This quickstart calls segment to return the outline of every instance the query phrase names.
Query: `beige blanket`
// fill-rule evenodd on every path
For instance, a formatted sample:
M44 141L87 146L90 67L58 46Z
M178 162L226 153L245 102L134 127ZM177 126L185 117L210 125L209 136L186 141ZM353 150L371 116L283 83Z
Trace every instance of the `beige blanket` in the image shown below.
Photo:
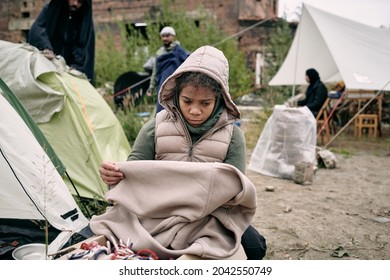
M209 259L228 258L239 250L242 235L249 225L255 213L256 207L256 191L254 186L248 178L233 166L221 163L203 163L164 161L130 161L117 163L125 177L118 185L106 194L106 200L112 202L113 206L107 208L104 214L92 217L90 224L92 231L96 234L103 234L109 239L122 239L123 243L130 239L135 251L145 248L151 249L162 259L174 259L184 254L190 254Z

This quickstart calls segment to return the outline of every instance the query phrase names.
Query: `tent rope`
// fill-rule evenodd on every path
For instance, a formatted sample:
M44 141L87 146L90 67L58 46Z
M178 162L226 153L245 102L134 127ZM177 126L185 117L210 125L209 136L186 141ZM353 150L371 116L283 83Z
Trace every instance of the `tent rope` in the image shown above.
M278 17L269 17L271 18L267 18L252 25L232 35L212 45L213 46L215 47L216 46L223 43L224 42L236 37L258 26L272 19L276 19Z
M128 87L127 87L120 91L114 94L113 97L115 97L126 92L130 93L133 88L149 80L150 80L150 76L146 78Z

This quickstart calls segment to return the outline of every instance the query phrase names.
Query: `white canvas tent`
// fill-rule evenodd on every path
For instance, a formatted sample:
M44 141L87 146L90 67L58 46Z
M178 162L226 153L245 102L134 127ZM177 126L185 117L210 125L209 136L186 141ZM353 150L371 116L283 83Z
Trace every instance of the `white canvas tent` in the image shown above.
M3 96L0 89L0 190L0 219L32 220L47 220L49 224L61 232L50 244L49 253L55 252L63 246L73 234L82 230L88 225L88 221L78 207L69 190L50 159L36 139L29 128L19 115ZM3 234L2 227L4 223L0 223L0 229Z
M307 68L314 68L318 71L323 82L334 82L344 80L347 89L360 90L390 90L390 30L382 28L376 28L334 15L304 4L302 8L302 15L291 46L287 55L281 67L269 83L270 86L285 85L302 85L307 84L304 78Z

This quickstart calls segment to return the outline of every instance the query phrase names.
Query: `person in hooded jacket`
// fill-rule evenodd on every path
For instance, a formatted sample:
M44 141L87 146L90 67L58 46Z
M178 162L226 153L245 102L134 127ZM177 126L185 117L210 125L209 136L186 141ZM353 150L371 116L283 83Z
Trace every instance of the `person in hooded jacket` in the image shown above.
M92 13L92 5L91 0L51 0L49 3L45 4L42 10L32 25L27 37L27 42L42 51L45 57L51 60L57 55L61 55L65 60L67 65L85 74L92 84L94 84L94 69L95 47L95 34Z
M306 74L305 78L309 85L307 89L305 94L306 96L304 100L299 100L297 104L299 106L307 106L313 114L315 118L316 117L322 106L328 97L328 91L327 89L320 79L319 73L315 69L311 68L306 70Z
M165 80L158 93L159 100L164 109L142 127L135 141L128 160L162 160L200 162L221 162L233 165L245 174L246 162L246 145L244 135L234 122L240 118L240 112L230 96L228 83L229 71L228 61L221 51L211 46L202 46L192 53L174 73ZM249 226L242 236L241 242L248 259L262 259L266 253L266 240L254 227ZM103 161L99 170L101 178L107 185L114 186L125 176L114 163L109 161Z
M176 40L176 33L173 27L165 26L160 32L161 40L163 44L156 52L151 74L149 87L147 91L147 95L151 96L155 88L157 88L157 94L165 79L169 76L175 71L178 67L188 56L187 52L181 47L180 42ZM157 97L156 104L156 113L164 109L159 102Z

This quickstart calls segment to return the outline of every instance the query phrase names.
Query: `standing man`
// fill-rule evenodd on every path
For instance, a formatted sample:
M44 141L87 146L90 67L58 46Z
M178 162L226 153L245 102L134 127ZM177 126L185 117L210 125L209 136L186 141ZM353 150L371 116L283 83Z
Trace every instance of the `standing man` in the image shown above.
M147 95L152 95L153 91L157 86L156 94L158 94L160 87L167 77L171 75L181 64L188 56L187 52L181 47L179 42L175 40L176 33L174 29L169 26L165 26L160 32L161 39L163 44L157 51L155 55L156 58L154 63L152 72L150 80L150 84L147 91ZM156 114L164 108L160 104L157 98L156 107Z
M27 42L32 45L43 51L44 56L51 60L57 55L61 55L65 60L68 66L84 73L93 85L94 83L94 68L95 46L95 35L92 14L92 5L91 0L52 0L46 4L31 27L28 35Z

